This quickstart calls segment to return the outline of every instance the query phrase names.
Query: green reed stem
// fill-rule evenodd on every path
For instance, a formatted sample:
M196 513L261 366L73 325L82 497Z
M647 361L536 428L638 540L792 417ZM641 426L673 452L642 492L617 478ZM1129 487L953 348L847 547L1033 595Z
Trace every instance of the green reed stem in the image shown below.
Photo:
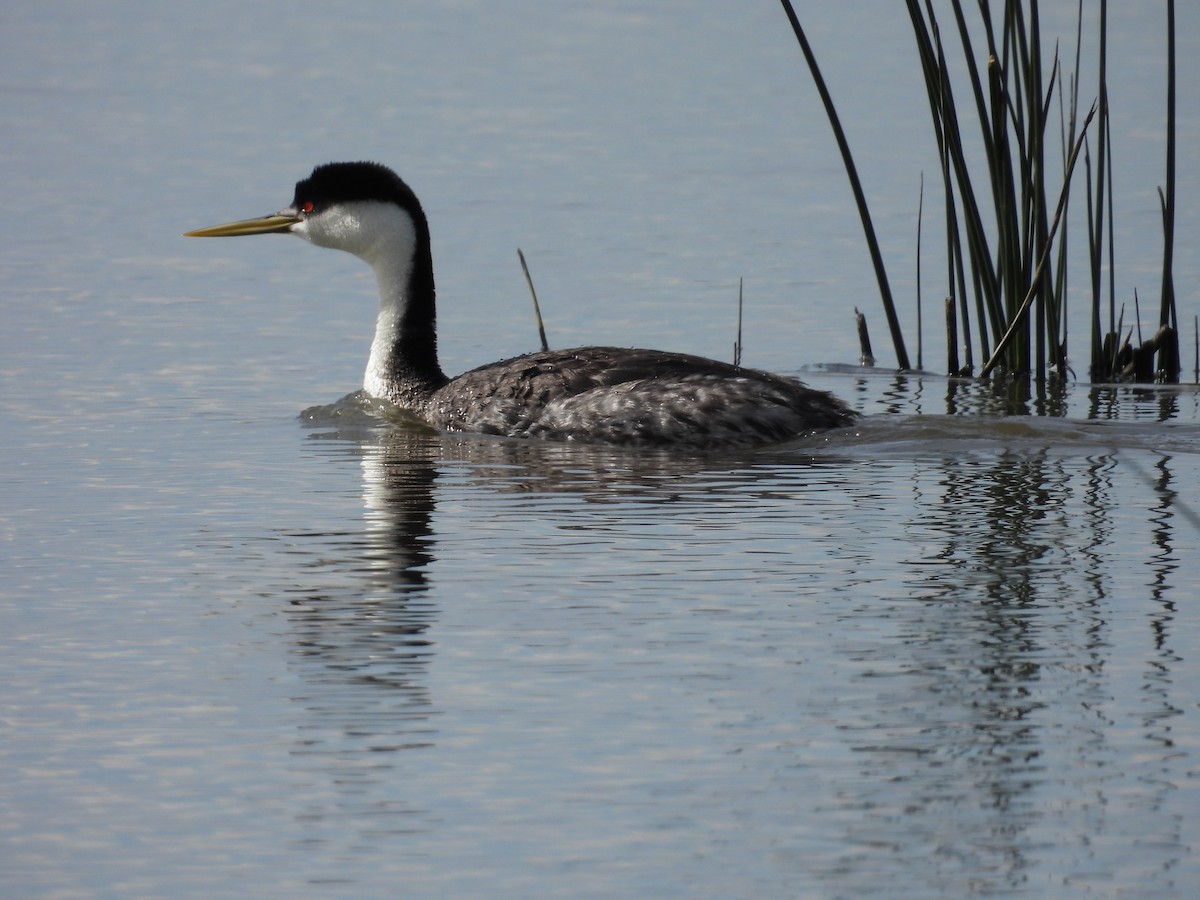
M1175 218L1176 116L1176 56L1175 33L1175 0L1168 0L1167 9L1168 30L1167 79L1167 124L1166 189L1161 201L1164 231L1164 250L1160 315L1160 325L1170 325L1178 331L1173 280L1174 223Z
M531 275L522 251L519 247L517 250L519 259L531 296L542 350L546 352L549 348L540 307Z
M1066 175L1046 241L1041 253L1030 288L1009 327L993 353L980 372L980 378L985 377L993 371L1002 355L1015 336L1034 299L1048 260L1054 237L1056 233L1069 196L1070 179L1088 128L1096 112L1096 105L1092 106L1084 120L1080 135L1072 151Z
M805 58L823 103L841 153L862 222L894 346L899 368L905 370L911 368L906 350L902 331L887 277L882 256L862 187L845 134L830 95L811 48L790 1L780 0L788 17Z

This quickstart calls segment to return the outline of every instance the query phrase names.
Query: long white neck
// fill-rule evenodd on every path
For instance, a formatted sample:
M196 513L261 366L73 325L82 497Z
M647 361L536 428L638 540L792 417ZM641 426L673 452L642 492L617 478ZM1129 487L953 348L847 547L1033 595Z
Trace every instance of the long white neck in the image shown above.
M410 407L418 405L447 380L437 364L435 299L427 224L417 223L407 211L392 203L365 201L334 206L309 219L292 230L316 245L345 250L368 262L375 273L379 292L379 311L363 384L365 392Z
M371 396L391 398L390 387L393 377L396 351L402 346L402 338L405 334L405 316L408 288L412 267L412 254L403 255L395 253L370 261L375 272L379 295L379 308L374 336L364 377L363 388Z

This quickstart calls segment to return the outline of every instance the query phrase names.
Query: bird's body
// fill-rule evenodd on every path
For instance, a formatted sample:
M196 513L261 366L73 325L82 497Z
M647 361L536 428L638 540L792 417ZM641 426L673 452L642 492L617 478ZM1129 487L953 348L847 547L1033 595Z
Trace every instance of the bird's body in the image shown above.
M448 381L425 398L403 402L430 424L447 430L606 443L689 447L746 446L782 440L807 432L846 425L847 413L829 396L805 389L793 380L694 356L657 351L606 347L586 347L577 349L536 353L480 367Z
M758 445L849 424L858 416L830 394L813 390L793 379L695 356L652 350L594 347L534 353L487 365L448 379L437 360L435 295L428 223L414 193L392 170L374 163L338 163L318 167L309 178L298 183L292 206L275 215L189 232L195 236L225 236L290 231L318 245L350 251L373 266L379 287L380 307L363 390L407 409L438 429L499 435L622 444L708 448Z

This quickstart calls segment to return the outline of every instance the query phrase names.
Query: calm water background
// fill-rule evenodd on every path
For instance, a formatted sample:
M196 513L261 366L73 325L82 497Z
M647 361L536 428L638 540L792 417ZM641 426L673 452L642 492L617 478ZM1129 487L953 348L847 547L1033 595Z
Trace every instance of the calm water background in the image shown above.
M375 309L371 275L358 261L282 239L182 241L182 230L281 208L314 162L379 158L409 178L433 219L444 365L453 372L535 346L516 246L530 258L553 344L634 343L729 357L738 278L746 278L746 362L781 372L857 358L850 307L872 315L886 366L875 288L830 134L782 14L773 3L659 4L68 4L39 0L0 11L5 210L0 219L0 498L0 882L6 896L968 896L1185 896L1200 879L1200 567L1200 401L1194 391L1071 388L1046 417L998 418L988 389L933 378L808 372L870 416L859 429L755 454L698 458L433 436L351 420L299 421L300 409L330 402L359 385ZM846 118L911 332L917 181L937 168L903 8L876 1L801 12ZM1163 151L1161 22L1142 5L1112 12L1119 297L1155 296ZM1190 322L1200 273L1200 182L1191 149L1200 141L1200 12L1181 3L1178 294ZM941 297L934 215L926 219L925 297ZM1048 32L1072 35L1069 5L1045 12ZM1081 372L1086 319L1077 300L1072 348ZM941 342L927 333L926 366L943 367Z

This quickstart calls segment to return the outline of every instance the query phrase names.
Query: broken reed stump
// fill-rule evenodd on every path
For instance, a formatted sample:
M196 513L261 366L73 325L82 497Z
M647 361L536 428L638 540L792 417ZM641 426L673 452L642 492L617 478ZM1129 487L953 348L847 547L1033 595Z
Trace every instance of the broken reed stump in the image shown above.
M854 312L860 347L860 365L867 367L873 367L876 361L872 349L865 316L855 307Z
M948 375L953 377L960 373L960 366L957 343L958 339L957 330L957 322L953 298L947 297L944 302L947 339L947 355Z
M1110 332L1104 336L1102 356L1106 364L1103 370L1092 372L1093 381L1131 381L1135 383L1178 383L1180 370L1178 335L1172 327L1164 325L1149 339L1134 348L1127 337L1122 342L1118 334Z
M1149 365L1146 380L1167 384L1178 384L1181 367L1177 332L1169 326L1163 324L1152 338L1142 344L1135 353L1135 362L1143 352L1149 358L1157 357L1157 366ZM1142 370L1135 372L1135 380L1142 381Z

